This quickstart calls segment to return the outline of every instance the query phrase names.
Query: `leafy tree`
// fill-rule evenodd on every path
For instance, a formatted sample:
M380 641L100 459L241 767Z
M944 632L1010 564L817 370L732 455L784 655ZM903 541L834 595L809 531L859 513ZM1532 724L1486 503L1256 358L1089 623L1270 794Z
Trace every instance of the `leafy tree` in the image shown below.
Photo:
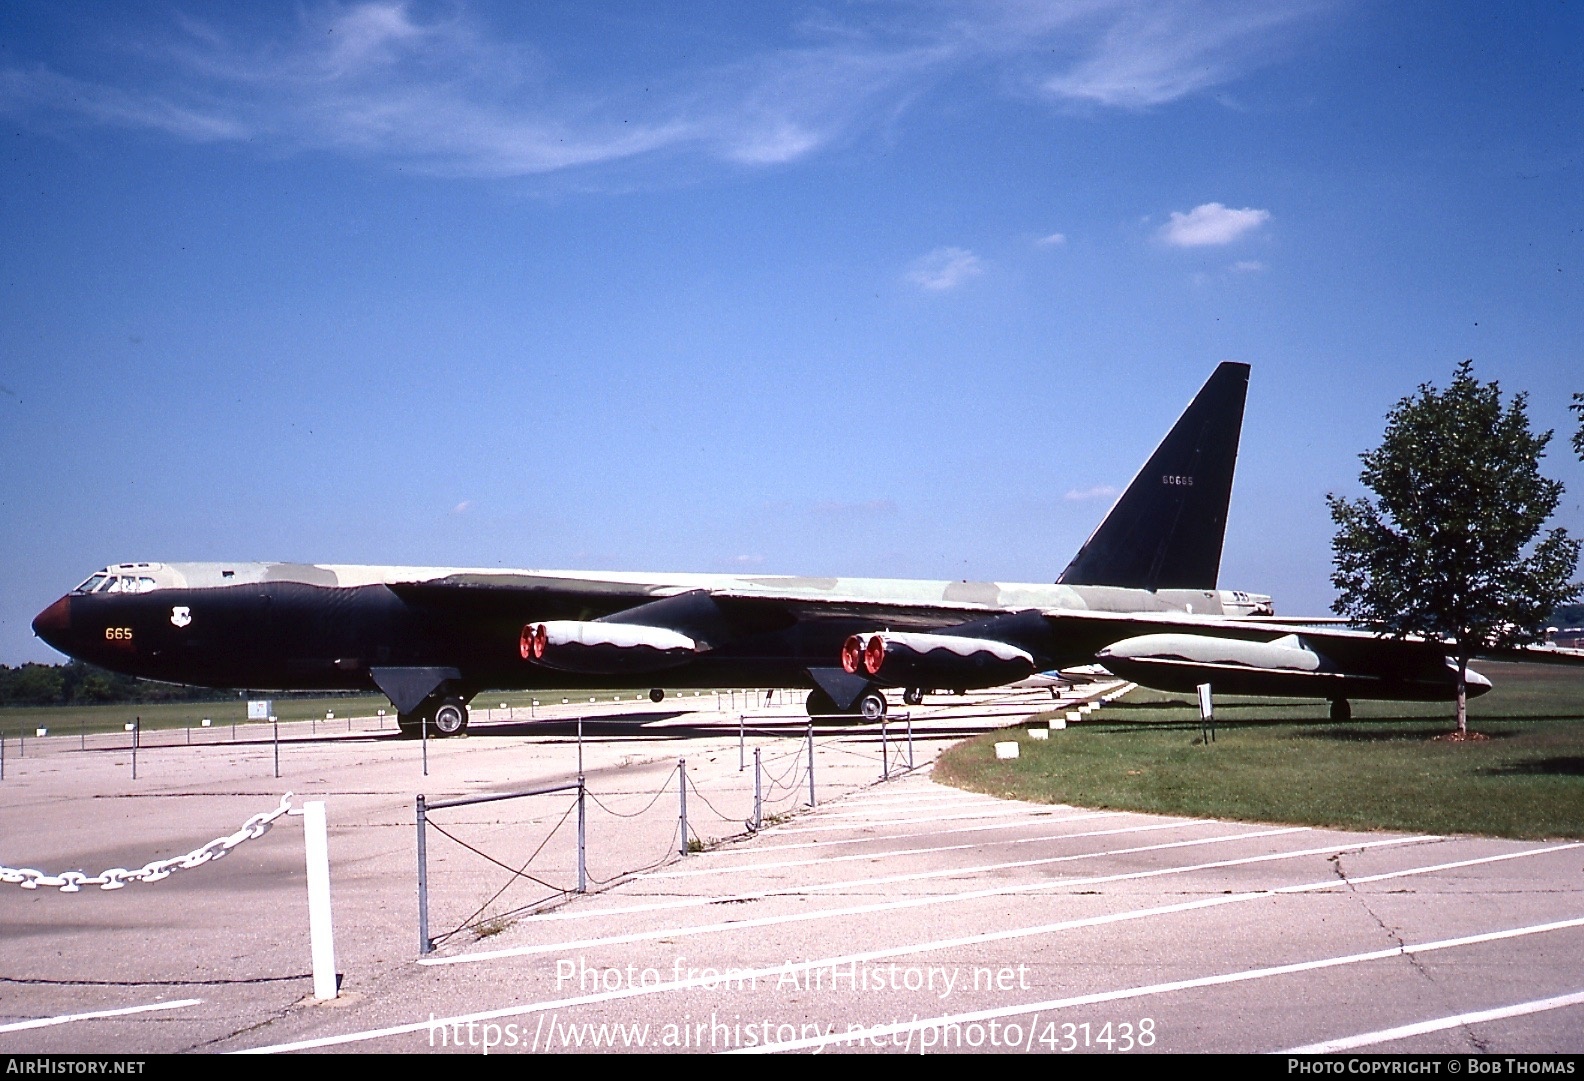
M1579 416L1578 428L1572 439L1572 446L1579 459L1584 460L1584 393L1574 393L1571 409Z
M1504 408L1498 383L1481 384L1472 374L1472 361L1463 361L1445 392L1425 383L1391 409L1381 446L1362 455L1361 481L1377 498L1348 500L1334 494L1326 497L1337 529L1333 544L1338 612L1373 623L1391 636L1417 635L1445 644L1457 667L1457 731L1467 734L1466 673L1470 659L1481 652L1536 641L1550 612L1579 593L1572 578L1581 544L1556 527L1534 543L1560 500L1563 484L1539 475L1539 461L1553 433L1531 433L1522 392Z
M61 672L57 667L31 663L27 663L16 669L5 669L0 687L0 703L7 705L35 706L57 704L62 700L63 680Z

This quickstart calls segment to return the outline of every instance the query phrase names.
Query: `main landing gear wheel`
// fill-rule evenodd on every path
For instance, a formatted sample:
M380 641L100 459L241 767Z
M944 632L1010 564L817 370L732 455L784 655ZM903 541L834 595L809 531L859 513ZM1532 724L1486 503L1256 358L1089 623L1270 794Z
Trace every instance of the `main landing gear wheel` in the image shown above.
M649 697L652 702L657 704L663 701L666 692L660 688L654 688L649 691Z
M918 706L922 704L924 696L924 692L922 688L908 688L904 690L903 697L904 703L909 706Z
M465 734L468 723L468 708L460 698L446 698L435 707L431 723L436 734L441 737L449 737Z
M1329 715L1331 720L1343 722L1351 720L1351 708L1348 699L1335 699L1330 702Z
M806 710L810 717L820 717L833 715L839 712L834 700L821 688L816 688L809 693L806 702Z
M862 717L865 722L871 723L879 720L886 714L888 704L884 695L877 691L870 691L863 694L855 704L855 709Z
M419 712L397 714L397 726L403 738L421 738L422 716Z

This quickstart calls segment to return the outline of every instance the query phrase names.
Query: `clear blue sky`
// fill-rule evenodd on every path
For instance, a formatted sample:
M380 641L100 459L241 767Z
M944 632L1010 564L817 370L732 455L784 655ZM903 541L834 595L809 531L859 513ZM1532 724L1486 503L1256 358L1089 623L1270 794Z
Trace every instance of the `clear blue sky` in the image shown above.
M1358 493L1358 453L1377 443L1390 405L1472 356L1477 375L1528 395L1535 425L1559 430L1545 469L1569 486L1558 521L1584 534L1584 468L1568 453L1568 398L1584 384L1584 5L1314 2L665 4L75 4L11 1L0 12L0 663L59 659L30 635L33 614L109 561L237 559L1052 580L1219 360L1246 360L1254 369L1221 584L1275 594L1280 613L1323 613L1332 601L1326 492Z

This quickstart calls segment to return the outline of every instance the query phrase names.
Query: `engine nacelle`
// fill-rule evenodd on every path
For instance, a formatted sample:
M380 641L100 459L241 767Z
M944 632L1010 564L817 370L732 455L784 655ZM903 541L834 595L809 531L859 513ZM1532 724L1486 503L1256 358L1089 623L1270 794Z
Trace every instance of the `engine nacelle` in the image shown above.
M841 651L842 667L849 673L865 676L886 686L945 688L961 690L998 686L1025 678L1037 669L1032 656L1022 649L994 640L923 632L872 632L848 637Z
M548 668L574 673L619 675L661 671L687 663L704 650L693 639L670 629L636 624L560 620L525 625L520 640L520 651L523 659Z

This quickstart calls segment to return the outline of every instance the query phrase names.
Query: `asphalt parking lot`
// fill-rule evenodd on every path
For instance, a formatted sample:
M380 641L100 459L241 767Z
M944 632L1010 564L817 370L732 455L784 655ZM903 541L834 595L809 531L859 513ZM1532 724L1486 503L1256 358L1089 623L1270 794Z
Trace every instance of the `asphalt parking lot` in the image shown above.
M562 785L577 777L579 746L575 716L480 722L469 739L431 742L426 777L418 745L359 721L347 732L289 726L275 779L271 743L210 734L141 749L135 782L125 745L30 741L26 758L8 758L0 798L5 830L0 865L91 873L186 853L292 796L327 803L340 997L312 999L301 819L290 815L220 859L118 890L0 887L0 1049L17 1052L362 1051L497 1053L606 1050L1107 1053L1323 1050L1541 1053L1584 1049L1584 846L1560 843L1366 833L1182 819L998 800L933 784L927 764L951 740L1049 708L1048 696L933 701L881 734L874 729L815 729L816 806L808 808L808 730L786 708L750 709L740 738L736 712L649 705L582 720L588 894L565 894L577 884L576 798L567 792L436 810L427 836L431 953L421 957L417 920L415 796L436 800ZM680 768L686 771L689 846L682 838Z

